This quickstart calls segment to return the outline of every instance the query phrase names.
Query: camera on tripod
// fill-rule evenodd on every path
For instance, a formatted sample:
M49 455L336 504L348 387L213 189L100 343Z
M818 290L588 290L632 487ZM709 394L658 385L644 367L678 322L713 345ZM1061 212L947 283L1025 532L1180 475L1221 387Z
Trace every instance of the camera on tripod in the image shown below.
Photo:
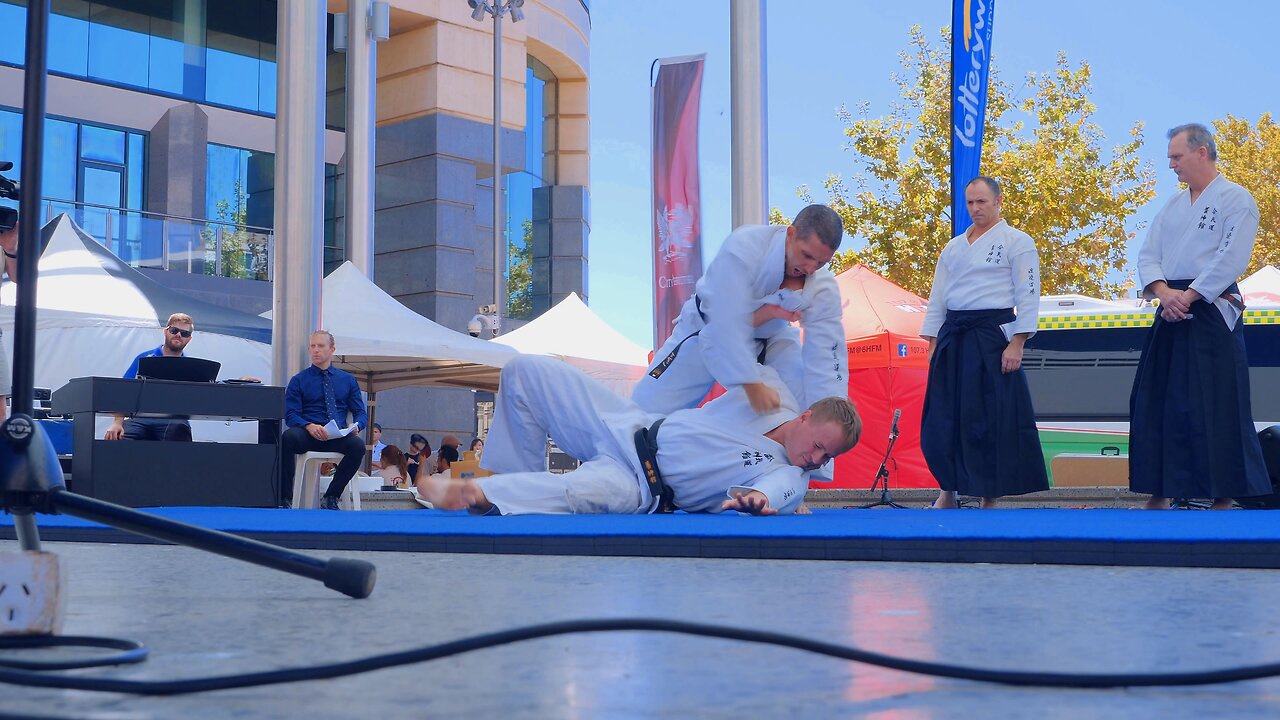
M0 232L6 232L13 229L18 221L18 209L9 207L0 207ZM6 199L19 200L19 183L0 175L0 199ZM10 171L13 166L12 162L6 161L0 161L0 173Z

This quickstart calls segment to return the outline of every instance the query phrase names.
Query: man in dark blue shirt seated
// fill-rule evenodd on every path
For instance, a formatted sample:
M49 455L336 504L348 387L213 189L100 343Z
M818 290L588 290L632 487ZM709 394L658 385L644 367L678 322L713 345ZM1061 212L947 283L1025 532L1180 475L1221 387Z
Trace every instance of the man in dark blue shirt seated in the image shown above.
M321 500L321 509L339 510L337 500L356 472L365 454L365 444L359 433L367 426L366 408L355 376L330 365L336 346L332 334L326 331L317 331L310 336L309 351L312 365L295 375L288 384L285 397L285 431L281 442L282 462L282 498L286 505L293 503L292 490L297 454L312 451L341 453L344 459L339 463L333 480ZM350 434L330 436L325 427L331 420L340 429L353 428ZM352 419L348 426L348 413Z
M124 414L116 413L112 424L103 435L105 440L131 439L135 440L192 441L191 426L184 420L146 419L125 418ZM137 377L140 360L145 357L182 357L193 336L195 321L186 313L175 313L170 316L162 333L164 341L161 346L140 353L121 377L132 380Z

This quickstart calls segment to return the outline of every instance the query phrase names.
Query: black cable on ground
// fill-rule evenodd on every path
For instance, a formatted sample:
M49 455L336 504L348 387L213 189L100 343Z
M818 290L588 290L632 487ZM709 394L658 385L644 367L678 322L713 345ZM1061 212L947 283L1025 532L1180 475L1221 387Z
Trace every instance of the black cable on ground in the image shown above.
M343 662L270 671L169 681L120 680L104 678L55 676L33 672L0 669L0 683L37 687L163 696L332 678L443 658L527 640L574 633L632 631L667 632L782 646L826 656L926 675L1030 687L1099 688L1204 685L1280 676L1280 663L1203 671L1176 673L1052 673L985 669L901 658L850 647L777 633L677 621L634 618L567 621L530 626L479 635L435 645Z
M62 660L22 660L0 655L0 668L9 668L32 671L44 671L78 669L140 663L148 657L148 651L140 642L104 637L80 636L32 635L28 636L0 636L0 651L57 647L96 648L120 650L119 654L92 658L81 658Z

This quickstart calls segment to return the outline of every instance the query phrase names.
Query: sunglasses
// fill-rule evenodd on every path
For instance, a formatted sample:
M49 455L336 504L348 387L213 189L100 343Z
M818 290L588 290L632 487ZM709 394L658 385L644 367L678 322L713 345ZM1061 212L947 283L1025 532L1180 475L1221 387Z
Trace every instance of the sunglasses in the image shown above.
M184 338L191 338L193 331L191 330L185 330L171 326L167 328L168 333L175 336L180 335Z

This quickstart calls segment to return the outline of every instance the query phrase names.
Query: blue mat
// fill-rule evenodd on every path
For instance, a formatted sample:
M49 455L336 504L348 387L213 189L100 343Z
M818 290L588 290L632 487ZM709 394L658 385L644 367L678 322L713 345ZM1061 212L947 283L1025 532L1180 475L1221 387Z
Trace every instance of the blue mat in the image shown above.
M497 553L979 562L1019 562L1179 566L1280 567L1280 515L1255 510L1230 512L1038 509L979 511L814 510L813 515L759 518L733 514L707 515L474 517L466 514L427 510L344 512L239 508L173 507L147 510L162 517L286 545L305 548ZM66 516L38 516L42 537L53 540L146 542L120 531ZM0 536L13 538L12 518L0 517Z

